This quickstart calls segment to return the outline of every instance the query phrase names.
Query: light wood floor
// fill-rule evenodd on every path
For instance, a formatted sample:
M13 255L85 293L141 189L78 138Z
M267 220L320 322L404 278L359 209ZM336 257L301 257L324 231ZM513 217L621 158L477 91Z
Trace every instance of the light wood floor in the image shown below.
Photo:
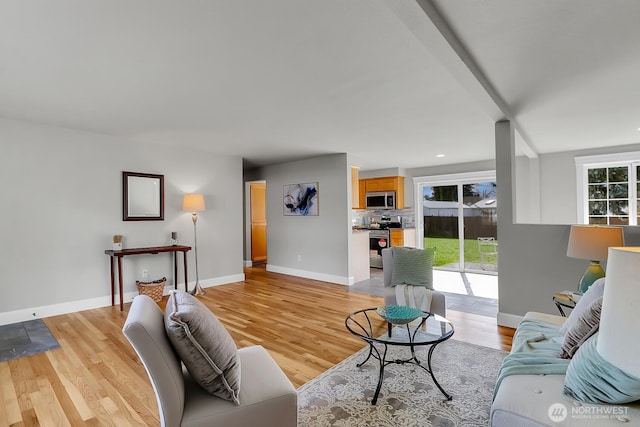
M45 322L61 345L59 349L0 363L0 391L3 403L0 407L0 426L157 426L159 422L155 396L144 369L121 331L128 309L129 303L121 313L117 307L108 307L47 318ZM347 332L344 325L345 316L350 312L367 307L374 307L383 304L380 297L349 291L347 287L312 280L266 272L263 267L245 269L246 281L206 289L206 295L199 297L227 327L239 347L260 344L270 352L297 388L363 347L364 343ZM454 339L505 350L510 349L513 330L496 326L495 319L471 314L449 311L446 315L456 327ZM380 333L384 333L384 325L381 321ZM164 308L166 298L159 304Z

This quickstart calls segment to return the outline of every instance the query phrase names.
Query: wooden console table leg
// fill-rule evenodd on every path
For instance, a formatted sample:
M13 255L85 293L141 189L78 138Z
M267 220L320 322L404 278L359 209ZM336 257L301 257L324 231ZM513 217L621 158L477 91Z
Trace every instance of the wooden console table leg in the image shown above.
M178 273L177 260L177 252L175 252L173 253L174 263L174 289L178 290L177 289L177 277Z
M183 254L184 272L185 288L185 292L188 292L188 283L187 264L187 252L183 250Z
M114 259L111 255L110 260L110 266L111 286L111 294L112 306L116 305L115 304L115 284L114 263Z
M122 262L122 257L118 256L118 269L119 289L120 309L120 311L123 311L123 283Z

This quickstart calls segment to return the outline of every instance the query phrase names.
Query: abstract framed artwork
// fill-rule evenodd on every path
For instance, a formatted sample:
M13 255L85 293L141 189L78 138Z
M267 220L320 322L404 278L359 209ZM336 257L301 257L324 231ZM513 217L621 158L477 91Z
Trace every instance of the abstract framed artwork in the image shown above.
M283 208L285 216L318 216L318 210L319 206L318 201L318 182L311 183L291 184L283 185Z

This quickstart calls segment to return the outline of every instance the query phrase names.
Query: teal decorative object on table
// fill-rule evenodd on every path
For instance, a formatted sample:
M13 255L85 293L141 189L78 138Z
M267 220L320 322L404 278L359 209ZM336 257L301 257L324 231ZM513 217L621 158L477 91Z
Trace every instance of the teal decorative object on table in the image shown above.
M376 313L385 320L390 323L395 324L405 324L410 322L414 320L423 315L422 311L412 307L406 306L393 305L389 306L381 306L376 309Z

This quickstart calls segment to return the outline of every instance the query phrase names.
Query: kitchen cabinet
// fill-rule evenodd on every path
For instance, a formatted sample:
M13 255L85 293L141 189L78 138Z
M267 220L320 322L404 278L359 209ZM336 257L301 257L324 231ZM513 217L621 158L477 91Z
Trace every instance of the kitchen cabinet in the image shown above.
M383 177L381 178L371 178L366 180L366 192L374 192L393 191L397 191L398 184L399 178L402 178L404 184L404 177Z
M405 207L404 200L404 183L405 177L399 176L392 176L390 177L383 177L363 179L359 181L364 183L364 193L392 191L396 193L396 209L402 209ZM365 207L364 199L364 195L361 195L361 207Z
M352 209L359 209L361 205L360 204L360 187L359 172L359 167L355 166L351 166L351 177L352 199Z
M396 246L415 247L415 240L416 232L414 227L409 229L391 229L390 232L391 246Z
M359 202L358 209L365 209L366 207L366 201L365 197L366 193L365 180L359 180Z
M391 240L391 246L404 246L404 239L403 230L399 229L401 230L391 230L390 234Z

